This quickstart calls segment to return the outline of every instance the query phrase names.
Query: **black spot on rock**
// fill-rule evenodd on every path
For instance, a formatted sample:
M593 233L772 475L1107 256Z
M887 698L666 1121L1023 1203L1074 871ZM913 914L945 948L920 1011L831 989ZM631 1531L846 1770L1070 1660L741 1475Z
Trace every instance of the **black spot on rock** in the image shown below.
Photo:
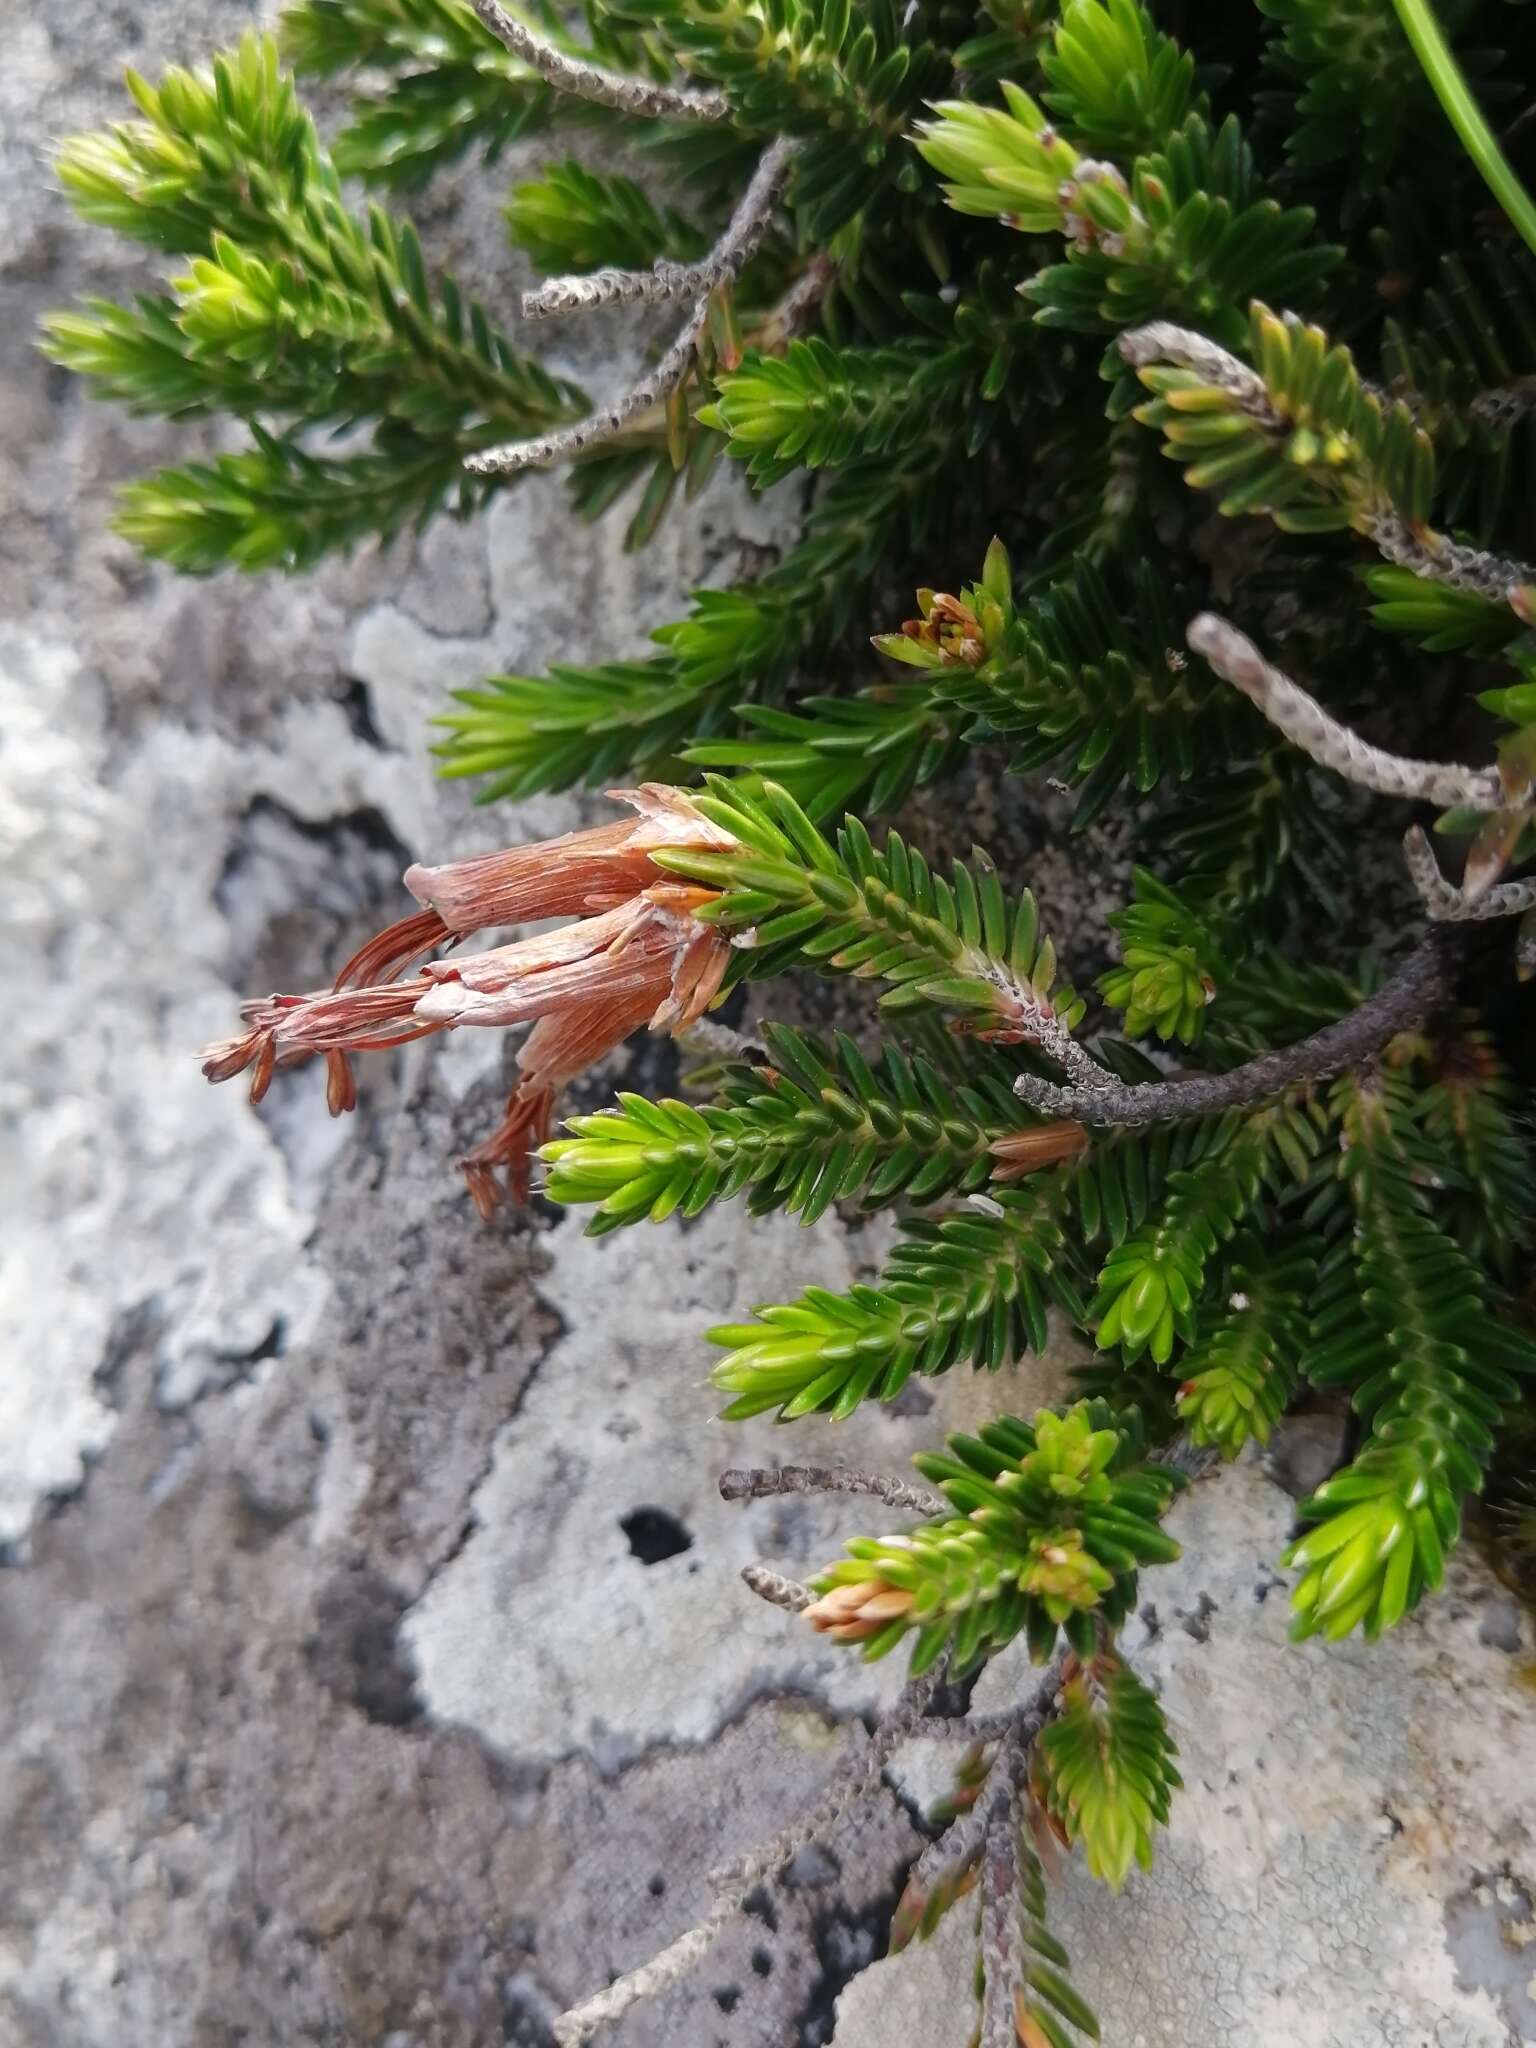
M371 693L367 684L357 677L347 682L338 700L346 717L349 728L353 735L365 744L383 751L389 751L388 745L379 730L373 714Z
M899 1881L886 1893L875 1898L858 1913L841 1903L817 1919L811 1931L820 1972L798 2017L797 2048L824 2048L833 2038L836 2000L846 1984L887 1952L891 1919L902 1888Z
M770 1932L777 1932L779 1925L778 1912L771 1895L765 1886L757 1886L742 1902L742 1911L760 1920Z
M411 908L400 879L412 856L377 807L366 806L318 820L306 819L272 797L257 795L241 818L213 894L229 928L229 980L241 990L313 985L322 966L333 969L370 932Z
M125 1368L135 1357L152 1349L162 1328L163 1314L159 1298L150 1295L119 1314L110 1328L102 1356L93 1373L93 1383L103 1400L114 1409L122 1406L121 1379Z
M620 1525L628 1541L632 1553L645 1565L651 1565L690 1550L693 1540L691 1534L679 1519L662 1508L643 1506L620 1518Z
M1497 1649L1511 1655L1518 1654L1522 1648L1523 1634L1520 1608L1512 1598L1496 1595L1485 1606L1478 1628L1478 1641L1483 1646Z
M1175 1610L1185 1633L1197 1642L1203 1644L1208 1643L1210 1636L1209 1617L1220 1610L1208 1594L1202 1592L1198 1595L1196 1609L1191 1612L1180 1609Z
M424 1710L416 1691L417 1675L414 1660L400 1638L400 1625L408 1604L402 1591L377 1571L364 1567L339 1572L324 1588L317 1603L315 1631L306 1645L306 1655L318 1683L376 1723L399 1728L421 1719Z
M835 1855L818 1844L812 1844L797 1853L785 1869L783 1881L786 1889L793 1891L817 1890L833 1882L841 1873L841 1865Z

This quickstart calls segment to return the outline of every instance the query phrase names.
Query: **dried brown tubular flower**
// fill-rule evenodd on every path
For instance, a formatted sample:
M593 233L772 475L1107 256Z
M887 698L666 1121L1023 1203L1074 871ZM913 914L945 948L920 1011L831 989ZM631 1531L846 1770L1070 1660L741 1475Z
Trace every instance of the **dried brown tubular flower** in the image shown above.
M459 1026L534 1025L518 1054L519 1079L498 1129L460 1162L479 1210L488 1216L506 1195L526 1199L531 1152L550 1134L558 1095L568 1082L639 1027L675 1034L694 1024L718 994L730 956L729 942L691 914L718 893L671 878L649 856L664 846L733 850L738 842L700 814L682 791L648 784L637 791L610 793L634 807L638 818L435 867L412 866L403 879L425 908L379 933L350 958L329 991L274 995L243 1006L244 1033L205 1049L202 1071L214 1082L250 1071L252 1101L262 1099L276 1070L319 1056L327 1063L327 1102L333 1115L356 1106L352 1054L398 1047ZM425 960L440 945L484 928L574 914L576 923L480 952Z

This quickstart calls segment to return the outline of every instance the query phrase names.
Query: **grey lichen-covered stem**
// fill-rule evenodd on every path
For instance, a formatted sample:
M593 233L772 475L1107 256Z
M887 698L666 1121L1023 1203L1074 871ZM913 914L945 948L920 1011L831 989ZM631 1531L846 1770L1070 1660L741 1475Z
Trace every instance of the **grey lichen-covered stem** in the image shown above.
M1520 880L1493 885L1474 895L1447 882L1441 873L1428 836L1416 825L1405 835L1404 850L1410 875L1431 919L1439 923L1461 923L1522 914L1536 907L1536 880Z
M651 408L665 402L688 375L708 319L708 296L698 300L686 323L656 366L613 403L554 433L526 440L502 444L466 457L465 468L473 474L508 474L579 457L614 439ZM770 314L757 339L766 353L782 347L806 323L836 274L832 260L819 254ZM709 1020L701 1020L688 1035L699 1039ZM727 1027L712 1025L715 1032Z
M1006 1738L983 1793L986 1812L980 1865L980 1936L984 1983L979 2048L1016 2048L1017 2040L1016 2004L1024 1986L1023 1938L1018 1907L1020 1876L1020 1795L1028 1748L1017 1734Z
M1069 1029L1053 1017L1042 1017L1035 1030L1035 1043L1071 1076L1075 1090L1095 1093L1113 1085L1112 1078L1074 1037ZM1017 986L1010 984L1012 993L1021 993Z
M729 119L730 107L723 94L714 91L677 88L612 72L566 54L511 15L497 0L470 0L476 15L493 36L556 90L573 97L640 117L681 119L715 123Z
M1154 321L1120 335L1117 345L1121 357L1134 368L1161 361L1190 369L1221 390L1255 418L1278 430L1285 424L1270 399L1262 377L1241 360L1205 336L1167 321Z
M1413 529L1393 513L1375 516L1365 529L1386 560L1411 571L1416 575L1480 597L1494 604L1510 604L1514 593L1528 588L1536 578L1536 570L1527 564L1466 545L1437 532Z
M719 1479L720 1496L729 1501L782 1495L843 1493L876 1497L892 1508L931 1517L951 1514L950 1504L942 1495L897 1476L870 1473L851 1468L788 1466L726 1471Z
M554 2020L552 2032L558 2048L578 2048L605 2027L621 2018L633 2005L656 1996L682 1980L706 1954L720 1930L736 1909L734 1901L719 1900L704 1921L686 1932L651 1960L615 1980L603 1991Z
M532 439L502 444L466 457L464 468L477 475L508 474L577 457L615 438L640 415L669 397L690 371L707 315L707 299L699 300L687 322L658 364L614 403L559 431Z
M1429 529L1414 529L1391 511L1376 511L1363 515L1357 522L1387 560L1426 578L1504 605L1536 580L1536 571L1527 564L1464 545ZM1119 337L1119 354L1135 368L1162 361L1190 369L1227 395L1240 408L1271 431L1282 434L1293 424L1276 408L1259 373L1207 337L1165 321L1155 321Z
M1486 810L1499 809L1505 797L1497 770L1418 760L1392 754L1367 742L1331 715L1308 693L1267 660L1246 636L1216 613L1199 614L1187 627L1187 643L1223 678L1246 695L1266 719L1314 761L1353 782L1386 795Z
M530 320L634 303L658 304L681 298L699 300L723 285L735 283L760 244L799 146L792 138L779 138L766 149L751 180L722 236L703 260L688 265L661 258L649 272L607 268L590 273L554 278L521 298L522 317Z
M752 1563L742 1568L741 1577L748 1588L767 1603L789 1612L802 1612L814 1602L815 1596L810 1588L799 1582L791 1580L761 1564Z
M1071 1117L1094 1126L1139 1125L1255 1104L1304 1082L1327 1078L1365 1061L1398 1032L1417 1024L1449 998L1460 941L1450 930L1431 931L1382 988L1345 1017L1292 1046L1263 1055L1227 1073L1136 1084L1115 1083L1092 1091L1061 1087L1029 1075L1019 1075L1014 1088L1025 1101L1046 1114Z
M983 1795L968 1811L961 1814L938 1836L928 1843L909 1873L908 1884L915 1891L925 1893L957 1883L977 1860L982 1851L990 1815L987 1801Z

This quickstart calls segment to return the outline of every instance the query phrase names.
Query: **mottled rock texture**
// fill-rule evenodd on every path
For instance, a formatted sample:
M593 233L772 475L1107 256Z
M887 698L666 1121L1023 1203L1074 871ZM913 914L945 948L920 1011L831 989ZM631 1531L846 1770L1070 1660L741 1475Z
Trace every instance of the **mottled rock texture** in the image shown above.
M737 1210L595 1246L547 1211L478 1226L450 1163L492 1121L505 1086L505 1047L467 1034L368 1067L358 1115L330 1125L312 1076L284 1078L260 1113L198 1078L193 1049L228 1029L242 992L311 983L401 905L400 867L570 825L595 807L569 798L487 813L427 772L425 722L457 681L634 650L693 580L724 580L794 535L794 492L754 506L728 477L638 560L569 518L558 482L533 479L483 520L292 581L179 580L138 560L106 527L115 482L218 443L219 430L131 421L95 405L32 349L36 316L80 290L131 290L154 266L67 219L43 165L48 139L120 111L115 72L207 52L253 18L239 0L13 1L0 81L0 857L8 991L0 1162L0 2043L6 2048L458 2048L547 2043L549 2014L647 1956L702 1913L708 1869L793 1816L896 1681L810 1646L735 1584L750 1554L803 1568L847 1525L819 1504L720 1505L715 1471L772 1453L896 1463L915 1442L1045 1387L955 1380L843 1433L713 1423L700 1328L758 1299L870 1271L885 1228L748 1226ZM1144 1666L1168 1691L1191 1780L1164 1862L1116 1903L1072 1879L1061 1916L1115 2042L1473 2048L1530 2038L1536 1731L1529 1625L1476 1570L1384 1651L1283 1653L1278 1551L1291 1503L1256 1470L1208 1485L1180 1512L1191 1561L1149 1589ZM901 1870L920 1841L910 1793L935 1764L915 1755L871 1809L728 1931L694 1981L622 2024L616 2042L809 2048L830 2038L836 1994L878 1952ZM1112 835L1062 851L1059 818L986 781L922 813L929 846L998 837L1064 931L1089 932L1127 857ZM841 2048L942 2048L968 2025L964 1969L934 1977L934 1949L845 1993ZM520 281L495 222L504 172L427 203L429 240L506 311ZM613 326L548 335L567 366L618 382L636 337ZM584 1090L596 1103L621 1075L664 1086L669 1054L638 1045Z

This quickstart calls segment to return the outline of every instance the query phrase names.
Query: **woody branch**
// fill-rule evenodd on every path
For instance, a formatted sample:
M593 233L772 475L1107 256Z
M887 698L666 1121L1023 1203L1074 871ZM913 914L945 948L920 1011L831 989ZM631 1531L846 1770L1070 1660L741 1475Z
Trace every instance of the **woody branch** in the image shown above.
M509 14L498 0L470 0L476 15L491 34L549 85L569 96L641 117L682 119L711 123L727 121L731 110L723 93L679 88L613 73L587 61L574 58Z

